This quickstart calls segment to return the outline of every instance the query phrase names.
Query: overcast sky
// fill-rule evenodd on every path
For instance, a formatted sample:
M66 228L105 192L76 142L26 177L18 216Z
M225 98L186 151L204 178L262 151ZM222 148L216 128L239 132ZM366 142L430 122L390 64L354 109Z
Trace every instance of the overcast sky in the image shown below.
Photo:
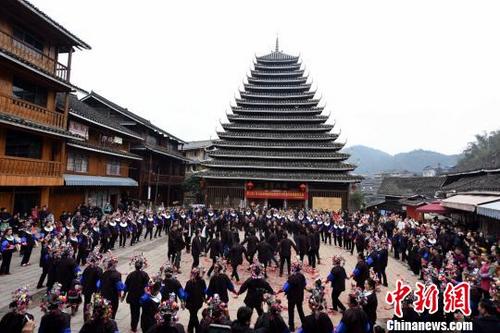
M219 121L227 121L225 114L251 65L255 54L264 54L274 49L275 37L279 34L280 48L287 53L300 55L327 107L325 113L331 112L330 122L336 121L335 131L341 130L341 141L347 141L347 145L364 144L393 154L420 148L446 153L459 153L476 133L500 129L500 1L310 1L250 1L54 0L30 0L37 6L92 46L92 50L75 53L72 75L73 83L87 90L93 90L146 118L175 135L187 141L214 138Z

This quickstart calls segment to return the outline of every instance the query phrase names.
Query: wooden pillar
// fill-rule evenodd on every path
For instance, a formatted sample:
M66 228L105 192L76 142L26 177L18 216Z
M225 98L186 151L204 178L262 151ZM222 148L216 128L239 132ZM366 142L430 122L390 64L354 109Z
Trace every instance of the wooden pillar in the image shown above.
M171 206L170 205L171 194L170 196L171 189L171 181L170 176L172 176L173 170L172 171L173 167L172 159L169 159L169 180L167 184L167 206Z
M45 206L49 207L49 203L50 189L49 187L42 187L40 193L40 205L41 207Z
M5 128L1 128L0 133L0 156L4 156L5 155L6 139L6 132Z

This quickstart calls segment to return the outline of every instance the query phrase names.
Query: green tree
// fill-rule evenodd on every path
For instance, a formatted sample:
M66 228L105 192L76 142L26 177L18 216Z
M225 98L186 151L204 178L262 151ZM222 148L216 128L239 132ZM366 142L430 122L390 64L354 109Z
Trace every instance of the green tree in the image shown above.
M365 204L365 199L363 191L357 190L356 191L352 193L350 197L351 205L351 210L355 211L364 208Z
M195 175L191 175L191 176L185 178L185 179L182 185L183 190L186 196L190 197L194 202L195 203L201 203L204 201L203 198L204 197L201 189L200 182L201 178Z
M484 168L495 168L500 167L500 130L499 130L488 133L478 134L475 137L475 141L468 143L467 147L463 152L462 158L458 161L456 169L459 171L474 170Z

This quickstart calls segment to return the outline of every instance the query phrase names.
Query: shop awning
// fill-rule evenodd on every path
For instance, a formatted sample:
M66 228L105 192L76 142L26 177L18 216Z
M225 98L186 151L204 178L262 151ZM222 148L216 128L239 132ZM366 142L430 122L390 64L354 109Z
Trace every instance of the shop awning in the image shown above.
M447 208L442 206L440 201L436 201L436 202L429 203L419 207L415 210L419 213L431 213L443 215L449 212Z
M500 196L489 196L471 195L467 195L456 195L443 200L441 204L445 207L464 211L473 212L475 211L477 206L487 203L495 201L500 200Z
M64 174L65 185L70 186L105 186L128 187L137 187L138 183L133 179L126 177L112 177L94 176L80 175Z
M482 204L477 207L477 213L480 215L486 216L492 218L500 220L500 201L494 201L496 202L485 203L487 204Z

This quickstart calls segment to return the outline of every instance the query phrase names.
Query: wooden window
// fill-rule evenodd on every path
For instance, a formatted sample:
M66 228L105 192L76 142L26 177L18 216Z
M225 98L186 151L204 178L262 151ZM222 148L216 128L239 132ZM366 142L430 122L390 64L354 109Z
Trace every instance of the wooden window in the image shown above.
M41 159L42 155L42 147L43 145L41 137L25 132L11 131L7 131L6 142L5 155L10 156L21 157L26 158Z
M116 160L111 160L107 162L106 173L108 175L119 176L121 173L121 166L120 161Z
M149 135L147 135L146 138L146 143L153 145L158 145L158 139L156 137Z
M25 101L45 107L47 106L47 91L45 88L32 84L21 79L15 77L13 81L13 96L16 98L21 99Z
M72 132L70 133L78 135L88 140L89 138L89 127L86 125L70 120L69 123L69 132Z
M26 45L36 50L41 53L43 53L44 48L43 44L40 39L36 37L36 36L17 26L15 26L13 30L13 34L16 39Z
M67 166L67 170L70 171L81 173L87 173L88 171L88 156L84 154L75 153L73 152L69 152L68 155Z

